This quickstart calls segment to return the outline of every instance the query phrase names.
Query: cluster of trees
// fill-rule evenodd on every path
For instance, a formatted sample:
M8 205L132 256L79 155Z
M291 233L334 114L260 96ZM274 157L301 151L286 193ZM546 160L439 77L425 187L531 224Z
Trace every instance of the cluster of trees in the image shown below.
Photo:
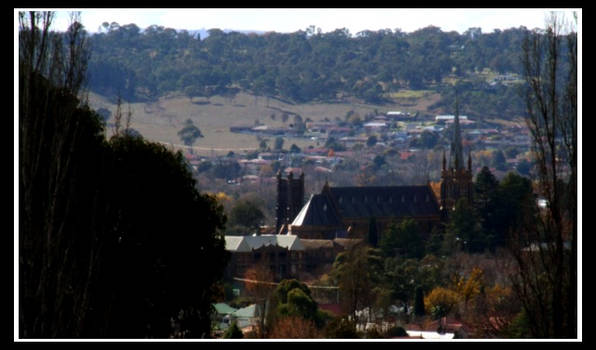
M259 321L253 336L261 338L320 338L324 336L324 330L333 317L329 314L319 309L318 304L313 297L311 291L307 285L295 279L289 279L283 280L278 283L272 283L274 279L266 257L244 273L245 280L244 284L248 299L258 305L257 314Z
M136 338L203 337L209 335L211 306L214 295L212 285L221 278L228 258L222 233L225 223L223 209L213 197L200 193L181 153L174 154L161 145L149 142L118 127L113 137L106 139L104 119L76 98L85 75L86 38L76 18L66 34L70 39L67 46L49 31L53 17L51 12L20 12L19 92L19 336L23 338Z
M152 99L173 91L182 92L192 97L232 94L242 90L258 95L276 97L300 103L316 100L335 100L342 97L353 96L371 103L383 103L391 93L403 88L416 89L439 88L446 77L469 77L485 68L500 73L511 72L522 74L519 58L521 43L529 31L523 27L488 33L472 28L467 33L445 32L436 27L430 26L408 34L398 30L363 31L352 35L346 28L327 33L316 32L313 28L285 34L271 32L260 35L210 29L208 37L203 39L184 30L180 31L153 25L143 30L134 24L104 23L104 30L89 37L94 52L89 63L90 86L92 90L108 95L120 92L125 100ZM515 87L500 86L493 89L483 80L462 86L462 98L483 105L476 111L500 113L507 111L520 111L518 107L523 105ZM448 90L440 89L445 101L451 101Z
M518 336L531 334L526 317L527 310L523 310L508 278L506 269L499 278L486 278L482 268L472 269L473 264L461 264L456 261L461 256L489 256L496 261L512 261L512 255L502 256L513 247L520 247L519 237L514 233L521 227L530 230L535 227L538 220L538 208L530 179L509 172L499 183L486 167L476 176L474 201L459 200L443 230L437 227L431 232L422 232L416 221L409 219L390 224L384 232L377 232L374 218L370 220L369 231L365 244L355 246L337 256L331 275L340 288L344 310L357 320L356 311L370 308L385 316L388 305L399 301L404 307L407 321L414 321L425 315L435 320L454 313L478 327L474 330L478 336ZM486 315L488 311L499 320L499 325L491 322ZM495 269L494 265L483 268Z
M458 97L462 104L466 105L466 114L474 118L493 117L497 117L505 119L509 119L516 116L521 116L525 115L525 105L524 100L520 94L520 84L506 85L501 84L491 85L483 78L478 76L463 80L458 80L455 85L444 85L440 86L436 89L441 95L441 99L435 103L429 106L429 109L441 109L449 111L451 106L450 105L455 99L455 90L458 90Z
M494 272L495 256L489 256L490 264L479 264L466 252L452 252L448 255L440 256L424 252L424 244L406 248L396 248L398 243L403 247L408 245L400 239L412 236L416 233L416 224L409 219L385 231L377 248L369 244L358 244L338 255L330 275L340 288L340 298L343 309L350 317L351 322L344 318L343 327L351 331L351 337L383 337L392 335L384 335L378 331L357 332L354 324L378 323L380 318L385 320L392 319L399 324L417 324L423 326L434 320L440 320L447 315L456 315L459 319L470 321L472 336L479 337L505 336L512 331L523 332L518 325L513 325L513 321L520 312L519 303L514 303L512 289L498 283L492 278L485 278L484 269ZM389 307L393 305L400 305L402 309L398 314L392 314ZM499 316L500 328L491 323L490 316ZM463 258L465 263L457 262Z
M512 231L523 225L527 226L536 221L538 212L535 196L530 179L510 172L499 182L487 167L483 167L481 172L477 174L474 186L474 203L468 203L464 200L457 201L455 209L446 228L446 233L444 239L444 245L450 248L457 247L471 253L489 250L494 252L497 248L506 246L510 242Z

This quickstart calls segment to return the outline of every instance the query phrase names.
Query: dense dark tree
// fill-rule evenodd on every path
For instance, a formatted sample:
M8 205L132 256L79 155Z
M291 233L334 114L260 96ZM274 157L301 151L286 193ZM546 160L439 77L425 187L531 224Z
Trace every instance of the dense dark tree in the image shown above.
M412 147L416 147L430 149L434 148L437 144L439 140L439 136L437 133L430 131L425 130L421 133L419 137L414 139L410 142L410 146Z
M112 260L105 268L104 293L122 306L111 308L113 315L107 315L112 321L106 324L107 333L119 337L125 337L134 334L138 337L168 337L170 330L170 318L174 318L184 331L180 336L201 337L209 335L210 286L221 277L226 262L223 238L215 233L223 229L225 221L222 208L213 198L197 193L195 181L189 171L181 153L172 154L163 146L146 142L141 138L125 136L112 139L110 143L114 153L114 168L117 175L114 179L112 199L118 204L112 240L106 243L112 250ZM188 278L195 270L190 267L209 266L215 261L219 263L203 271L200 279ZM99 304L95 310L109 310L110 304L105 305ZM151 171L139 172L151 163Z
M202 133L199 128L195 126L191 119L187 119L184 124L183 128L179 132L178 130L178 135L183 142L187 146L192 146L197 138L203 137ZM191 150L192 153L192 147Z
M268 324L275 324L279 319L289 317L297 317L314 322L317 327L323 327L325 322L325 316L318 308L318 304L312 297L310 289L305 284L293 279L291 280L282 280L273 293L270 303L271 313L268 317Z
M283 149L284 139L283 137L276 137L274 141L274 150L275 150L279 151Z
M340 289L340 301L345 312L356 319L356 311L373 305L375 298L375 294L374 287L378 285L380 281L383 268L383 263L379 251L367 245L359 244L352 246L347 250L338 254L333 264L331 275Z
M525 159L522 159L518 164L516 167L516 170L523 176L529 177L531 174L532 167L532 163L529 161Z
M531 179L520 176L510 171L501 181L496 196L494 211L494 221L491 223L495 233L495 243L501 246L510 238L511 232L520 227L524 226L529 222L536 220L537 211L536 200L533 190Z
M398 224L394 223L390 224L383 234L378 246L386 257L401 256L408 258L422 258L424 255L424 243L417 224L413 219L405 219Z
M58 55L48 55L43 51L51 48L48 29L52 17L47 13L21 13L19 80L19 335L24 338L121 337L133 338L182 336L200 337L209 335L213 283L220 279L227 257L221 232L225 221L223 210L212 197L200 194L181 153L174 154L163 147L127 133L118 134L106 141L101 117L80 102L74 95L82 88L85 54L81 28L73 23L67 64L58 61ZM215 264L195 279L196 267Z
M467 252L477 253L482 252L487 248L489 243L486 234L482 231L476 210L467 200L462 198L456 202L455 209L451 215L449 222L446 226L446 235L445 240L447 244L455 245L456 249L461 249Z
M242 339L244 336L242 331L238 326L236 321L233 321L229 328L224 332L223 338L226 339Z
M506 164L506 159L504 154L502 150L496 150L492 152L492 161L491 159L492 164L497 170L501 170L502 171L506 170L507 165Z
M371 246L375 248L377 248L378 244L378 230L376 222L376 219L372 216L369 220L369 226L367 239L367 243Z
M496 234L495 230L499 220L503 218L496 217L495 208L499 205L498 198L499 182L485 165L477 175L474 185L474 206L481 220L482 228L485 234L494 237Z
M242 174L242 169L240 165L239 165L237 161L232 159L233 160L226 160L218 161L212 168L213 174L215 178L225 179L229 180L238 178Z
M263 212L256 202L249 200L238 200L230 211L229 227L236 231L241 230L245 230L244 234L251 234L257 232L262 224L265 217Z
M416 316L424 316L426 313L424 305L424 295L422 287L418 286L415 291L415 297L414 312Z
M289 153L300 153L301 151L301 149L297 146L294 144L292 144L289 151L291 152Z

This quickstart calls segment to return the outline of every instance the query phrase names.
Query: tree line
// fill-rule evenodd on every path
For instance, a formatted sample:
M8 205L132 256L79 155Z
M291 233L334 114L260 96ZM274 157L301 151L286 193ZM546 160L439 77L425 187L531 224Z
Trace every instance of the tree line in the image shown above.
M192 98L231 94L244 91L261 96L276 97L295 103L318 101L336 101L351 97L377 104L388 101L392 93L404 89L432 89L441 93L443 98L436 108L452 100L445 78L468 79L468 84L461 87L461 97L473 106L482 105L472 111L480 114L511 114L522 115L524 106L515 86L491 86L483 79L478 78L476 73L488 67L492 72L521 74L520 49L523 39L530 31L523 27L482 34L479 28L471 28L464 33L444 32L439 28L431 26L409 33L396 30L363 31L353 34L344 28L327 33L316 32L313 27L291 33L247 34L210 29L206 38L181 31L154 25L143 30L134 24L104 23L103 30L88 37L93 54L89 63L89 79L91 91L109 95L120 93L125 100L151 100L171 92L183 92Z

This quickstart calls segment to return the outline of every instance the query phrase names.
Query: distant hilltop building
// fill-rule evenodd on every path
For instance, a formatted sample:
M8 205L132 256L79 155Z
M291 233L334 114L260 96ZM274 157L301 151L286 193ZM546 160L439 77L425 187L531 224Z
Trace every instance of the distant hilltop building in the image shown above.
M449 212L453 210L458 199L465 198L471 201L473 185L472 178L471 156L469 154L467 169L464 164L459 112L456 102L456 113L453 117L454 129L450 151L449 166L444 153L441 177L440 182L423 185L403 186L347 187L332 187L326 182L320 193L311 195L306 204L298 206L304 196L304 174L298 179L294 179L291 173L288 179L283 179L278 174L278 202L277 233L282 234L289 234L308 239L333 239L339 237L364 238L368 232L371 222L377 223L377 232L381 232L393 221L400 221L406 218L415 219L423 233L428 234L437 226L448 218Z

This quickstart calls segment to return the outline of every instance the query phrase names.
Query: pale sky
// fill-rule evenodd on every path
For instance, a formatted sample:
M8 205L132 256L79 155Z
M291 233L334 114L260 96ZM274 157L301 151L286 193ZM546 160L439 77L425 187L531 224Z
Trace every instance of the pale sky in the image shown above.
M266 31L273 31L287 33L304 30L311 25L321 28L324 33L346 27L352 35L364 30L399 29L408 33L430 25L440 27L442 31L455 31L462 33L471 27L481 27L483 33L489 33L496 29L501 30L523 26L529 29L544 28L546 19L550 11L564 12L570 20L572 11L576 10L581 29L581 9L538 9L532 8L498 9L464 9L446 8L442 9L356 8L349 9L327 8L308 9L304 8L258 9L252 8L230 9L226 8L220 9L130 9L68 9L59 11L54 23L54 30L65 30L69 23L67 11L74 10L81 10L81 19L88 32L96 32L103 22L116 22L121 25L133 23L142 29L154 24L168 28L194 30L216 28L223 29Z

